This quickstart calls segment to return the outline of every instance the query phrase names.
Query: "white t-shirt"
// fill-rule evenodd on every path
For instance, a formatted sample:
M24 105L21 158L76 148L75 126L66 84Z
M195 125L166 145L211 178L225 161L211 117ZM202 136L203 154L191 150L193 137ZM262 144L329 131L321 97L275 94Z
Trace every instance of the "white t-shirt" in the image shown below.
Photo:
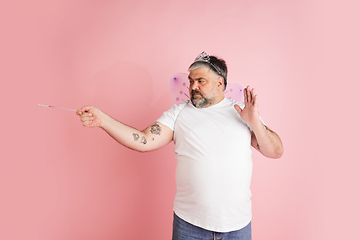
M251 196L250 185L252 173L252 164L251 131L246 123L241 118L234 108L235 103L243 109L244 103L225 98L218 104L205 108L196 108L188 101L178 105L174 105L157 120L174 131L174 149L177 161L176 176L177 192L174 203L174 212L182 219L192 224L211 231L226 232L238 230L246 226L251 220Z

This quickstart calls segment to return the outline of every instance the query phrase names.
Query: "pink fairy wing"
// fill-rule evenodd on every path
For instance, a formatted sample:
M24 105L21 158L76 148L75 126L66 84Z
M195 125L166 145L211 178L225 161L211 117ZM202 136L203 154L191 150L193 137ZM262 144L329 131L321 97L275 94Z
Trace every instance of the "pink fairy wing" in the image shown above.
M232 100L239 101L243 101L244 98L243 93L243 89L244 89L242 85L236 82L228 82L226 88L224 92L224 96L227 98L234 99Z
M189 93L189 86L188 75L184 73L177 73L170 77L170 78L168 82L170 88L173 101L177 104L179 104L186 100L190 100Z

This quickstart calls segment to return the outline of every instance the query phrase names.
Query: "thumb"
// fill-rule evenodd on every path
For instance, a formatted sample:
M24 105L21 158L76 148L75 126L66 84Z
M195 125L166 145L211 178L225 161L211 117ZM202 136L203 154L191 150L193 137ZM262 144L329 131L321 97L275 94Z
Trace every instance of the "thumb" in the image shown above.
M240 114L241 114L243 110L241 108L239 105L235 104L234 107L236 111Z

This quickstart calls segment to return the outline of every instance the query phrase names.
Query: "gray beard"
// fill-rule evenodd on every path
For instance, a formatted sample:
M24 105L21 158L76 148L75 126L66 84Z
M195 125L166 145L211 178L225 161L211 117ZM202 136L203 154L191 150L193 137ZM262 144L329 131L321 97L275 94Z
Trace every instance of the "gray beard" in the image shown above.
M212 99L206 98L198 91L194 90L191 93L191 101L194 106L198 108L204 108L210 106L212 103L213 102ZM203 98L201 99L197 102L196 103L194 98L195 97L193 97L195 93L201 94L199 95Z

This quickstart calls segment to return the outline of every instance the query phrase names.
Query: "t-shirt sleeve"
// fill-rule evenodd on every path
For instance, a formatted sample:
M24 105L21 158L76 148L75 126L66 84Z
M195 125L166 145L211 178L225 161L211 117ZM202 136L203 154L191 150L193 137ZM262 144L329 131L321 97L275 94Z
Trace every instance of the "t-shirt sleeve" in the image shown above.
M157 121L164 125L168 127L172 130L174 131L174 129L176 121L177 118L182 109L185 107L188 102L189 101L186 101L180 104L174 104L169 110L165 111L162 115Z

